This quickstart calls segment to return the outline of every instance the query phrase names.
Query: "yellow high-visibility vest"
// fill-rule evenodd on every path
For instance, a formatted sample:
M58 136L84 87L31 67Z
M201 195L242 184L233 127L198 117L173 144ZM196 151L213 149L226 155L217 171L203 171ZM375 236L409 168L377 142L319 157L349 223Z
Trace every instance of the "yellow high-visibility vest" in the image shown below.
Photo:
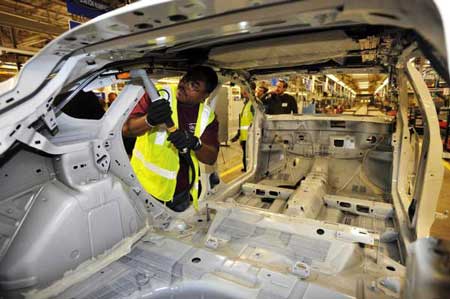
M166 129L162 126L156 126L137 138L133 153L131 160L131 164L139 181L145 190L153 196L158 199L165 202L172 201L177 183L176 179L180 165L178 151L172 143L167 140L168 134ZM213 121L215 116L210 107L200 102L199 109L194 135L199 138L209 124ZM198 209L199 168L199 162L192 149L190 153L195 169L195 183L190 191L195 209ZM171 96L172 119L178 128L177 100L175 99L176 89L173 85L170 91L173 96ZM191 177L191 169L189 169L189 176Z
M252 109L252 105L251 101L248 100L245 104L242 110L241 114L239 127L240 131L239 137L240 141L246 141L248 136L248 130L253 120L253 114L251 110Z

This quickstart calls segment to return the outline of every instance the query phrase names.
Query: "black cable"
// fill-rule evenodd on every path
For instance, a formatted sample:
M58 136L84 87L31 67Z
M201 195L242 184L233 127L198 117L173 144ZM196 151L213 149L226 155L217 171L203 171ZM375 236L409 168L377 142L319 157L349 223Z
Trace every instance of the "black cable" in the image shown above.
M184 153L180 152L179 154L181 158L183 158L188 165L191 170L192 176L191 174L191 179L189 183L189 191L191 190L194 185L196 177L194 164L190 155L190 154L189 150L187 153Z

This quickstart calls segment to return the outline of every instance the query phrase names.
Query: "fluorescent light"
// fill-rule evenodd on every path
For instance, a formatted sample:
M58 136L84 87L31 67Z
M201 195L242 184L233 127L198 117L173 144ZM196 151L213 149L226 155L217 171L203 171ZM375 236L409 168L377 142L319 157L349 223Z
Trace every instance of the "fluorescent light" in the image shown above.
M239 26L240 30L244 30L248 29L249 23L246 21L241 21L240 23L239 21Z
M0 69L4 69L17 70L17 66L15 64L5 63L1 65L0 64Z
M347 89L350 90L351 93L355 95L356 95L356 92L351 88L343 82L336 77L336 76L329 74L325 75L330 79L334 81L338 84Z
M157 45L160 45L165 43L167 39L165 36L161 36L163 37L159 37L155 39Z
M381 89L382 90L383 87L386 86L389 80L389 77L387 77L383 82L374 92L374 94L378 93Z

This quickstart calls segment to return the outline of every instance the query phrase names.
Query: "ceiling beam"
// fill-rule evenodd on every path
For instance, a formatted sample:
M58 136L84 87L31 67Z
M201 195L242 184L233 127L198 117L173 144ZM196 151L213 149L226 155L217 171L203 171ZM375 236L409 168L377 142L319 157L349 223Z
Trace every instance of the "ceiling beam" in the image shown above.
M39 49L33 50L25 50L14 48L0 47L0 52L13 53L25 55L29 56L33 56L35 54L39 51Z
M18 46L19 47L21 48L34 45L37 44L49 41L51 39L50 37L38 34L34 34L28 37L24 38L23 38L19 41Z
M13 8L17 11L18 6L22 7L22 8L34 11L38 10L39 12L44 14L48 17L49 12L50 13L55 14L55 19L59 16L66 17L64 18L69 18L67 11L67 9L64 5L64 8L58 10L54 10L49 7L49 4L45 7L35 5L31 3L21 2L16 1L18 0L2 0L3 4L9 7Z
M53 25L39 22L28 19L23 17L8 13L4 12L0 12L0 24L3 25L19 28L34 32L45 33L55 35L59 35L66 31L66 29Z
M64 28L68 22L69 17L60 18L56 18L52 13L50 17L47 15L43 15L40 10L34 9L36 10L20 9L14 9L4 4L0 0L0 12L2 12L13 15L20 16L27 18L34 21L61 27Z

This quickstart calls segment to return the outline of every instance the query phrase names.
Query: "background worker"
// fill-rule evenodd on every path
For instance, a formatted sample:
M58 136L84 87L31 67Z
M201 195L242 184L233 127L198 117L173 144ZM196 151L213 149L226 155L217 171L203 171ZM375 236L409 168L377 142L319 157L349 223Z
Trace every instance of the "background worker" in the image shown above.
M262 100L265 95L268 91L268 89L266 87L262 86L258 86L255 90L255 95L258 100Z
M130 137L138 136L131 160L131 164L141 184L147 192L173 210L179 212L186 210L192 200L195 208L198 208L199 182L199 162L211 165L215 163L219 151L218 130L218 122L213 111L203 102L216 87L218 82L217 75L210 67L198 66L189 70L179 82L176 93L176 99L172 99L170 103L166 100L158 100L152 103L146 95L140 100L123 127L123 134ZM195 179L190 189L190 179L193 173L188 158L179 152L186 148L188 149L194 167ZM178 128L174 133L168 133L165 125L171 118Z
M274 90L270 91L268 95L263 98L263 103L266 107L266 114L288 114L292 113L297 114L298 110L297 103L294 97L285 93L288 86L287 82L281 79L279 79Z
M248 131L251 124L253 120L254 114L254 109L252 104L249 98L249 94L243 89L241 89L241 96L244 101L244 105L239 116L239 128L235 136L231 140L233 143L240 139L240 144L242 148L243 154L242 163L243 161L243 167L242 171L247 171L246 158L246 143L248 135Z
M108 95L108 107L110 107L117 97L117 93L114 92L110 92Z

